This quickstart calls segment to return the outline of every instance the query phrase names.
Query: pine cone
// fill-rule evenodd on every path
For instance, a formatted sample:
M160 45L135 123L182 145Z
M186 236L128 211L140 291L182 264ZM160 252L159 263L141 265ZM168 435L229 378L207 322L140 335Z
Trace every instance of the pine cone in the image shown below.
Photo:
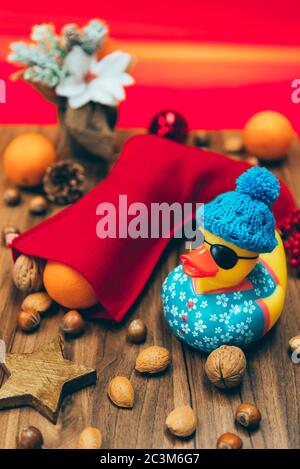
M53 202L59 205L65 205L76 202L83 194L84 192L85 175L83 166L77 163L73 163L72 161L64 160L55 163L47 169L44 179L44 190L49 201Z

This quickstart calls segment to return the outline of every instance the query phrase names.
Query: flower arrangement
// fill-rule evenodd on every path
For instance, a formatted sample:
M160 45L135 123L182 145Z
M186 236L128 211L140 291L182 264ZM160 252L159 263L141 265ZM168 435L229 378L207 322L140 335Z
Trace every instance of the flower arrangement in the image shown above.
M63 146L68 145L69 150L85 151L94 155L110 158L113 152L113 131L117 116L117 105L126 98L124 88L134 83L132 76L128 72L132 60L129 54L118 50L104 56L103 51L108 34L108 27L104 22L98 19L94 19L81 28L74 24L66 24L58 35L52 23L33 26L29 42L16 42L11 44L11 50L7 60L24 68L16 74L31 83L46 99L57 104L59 117L62 128Z

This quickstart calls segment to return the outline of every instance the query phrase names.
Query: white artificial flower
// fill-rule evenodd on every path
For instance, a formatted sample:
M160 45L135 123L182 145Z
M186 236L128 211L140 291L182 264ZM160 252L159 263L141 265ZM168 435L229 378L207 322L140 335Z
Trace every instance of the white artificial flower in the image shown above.
M86 54L80 46L74 46L65 59L65 65L68 75L56 88L57 95L68 98L70 108L77 109L91 101L110 106L117 106L119 102L125 99L124 87L134 83L133 79L126 71L131 61L131 57L129 54L119 51L114 52L97 61L96 56Z

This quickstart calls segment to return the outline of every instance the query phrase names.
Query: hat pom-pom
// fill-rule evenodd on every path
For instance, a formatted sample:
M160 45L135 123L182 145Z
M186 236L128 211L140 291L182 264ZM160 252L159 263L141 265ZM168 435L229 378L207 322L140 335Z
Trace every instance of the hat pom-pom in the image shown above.
M252 199L260 201L270 206L275 202L279 195L280 190L280 186L279 182L275 176L269 171L265 168L256 166L251 168L245 172L237 179L236 184L237 184L236 191L243 194L250 196Z

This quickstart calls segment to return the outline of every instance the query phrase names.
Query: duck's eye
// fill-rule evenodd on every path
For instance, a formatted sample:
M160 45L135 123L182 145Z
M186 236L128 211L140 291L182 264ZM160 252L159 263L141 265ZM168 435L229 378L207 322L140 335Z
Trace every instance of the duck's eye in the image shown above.
M211 245L210 251L213 258L218 266L226 270L230 269L234 267L238 261L238 257L236 253L231 249L225 246L215 244L217 245Z

